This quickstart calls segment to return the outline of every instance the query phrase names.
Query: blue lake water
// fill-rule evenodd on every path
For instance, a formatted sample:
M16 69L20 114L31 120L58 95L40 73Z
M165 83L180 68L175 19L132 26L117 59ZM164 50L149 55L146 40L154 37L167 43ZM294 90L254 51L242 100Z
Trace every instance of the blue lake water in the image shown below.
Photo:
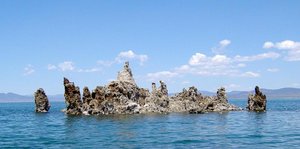
M0 148L10 147L39 148L163 148L263 148L300 148L300 100L268 100L268 111L260 113L243 111L239 112L211 113L195 115L179 113L165 114L135 115L101 116L68 116L61 112L65 105L61 102L51 103L52 106L49 113L43 114L38 114L34 112L34 103L0 103ZM244 107L246 106L246 100L230 100L231 103Z

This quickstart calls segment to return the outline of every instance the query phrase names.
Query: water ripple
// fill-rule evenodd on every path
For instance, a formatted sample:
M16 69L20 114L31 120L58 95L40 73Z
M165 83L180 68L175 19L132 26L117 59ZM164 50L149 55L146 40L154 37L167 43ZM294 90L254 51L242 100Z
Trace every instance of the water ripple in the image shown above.
M212 113L193 115L180 113L166 114L134 115L92 116L68 116L59 111L64 107L64 103L52 103L51 113L43 114L34 113L33 103L0 103L0 147L3 148L11 147L34 148L145 148L244 148L299 148L300 140L300 119L299 114L300 104L300 100L276 100L268 102L268 111L259 113L246 111L238 112ZM245 100L231 101L238 105L245 105Z

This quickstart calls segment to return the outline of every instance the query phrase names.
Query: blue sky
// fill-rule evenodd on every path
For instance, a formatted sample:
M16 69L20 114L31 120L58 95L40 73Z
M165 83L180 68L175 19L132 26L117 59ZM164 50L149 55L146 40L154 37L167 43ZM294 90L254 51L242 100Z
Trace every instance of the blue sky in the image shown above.
M137 83L141 87L150 88L152 81L164 80L167 84L170 92L180 92L182 88L194 85L200 90L214 91L221 86L225 86L228 91L235 90L251 90L256 85L266 88L300 87L300 33L300 8L300 1L259 0L243 1L230 0L226 1L212 0L208 1L156 0L142 1L138 0L120 1L111 0L107 1L54 1L21 1L2 0L0 4L0 47L1 71L0 92L13 92L21 94L32 94L37 88L43 87L47 94L60 94L64 92L62 82L64 75L81 87L87 86L92 89L99 85L104 85L116 78L117 73L122 67L124 61L129 60Z

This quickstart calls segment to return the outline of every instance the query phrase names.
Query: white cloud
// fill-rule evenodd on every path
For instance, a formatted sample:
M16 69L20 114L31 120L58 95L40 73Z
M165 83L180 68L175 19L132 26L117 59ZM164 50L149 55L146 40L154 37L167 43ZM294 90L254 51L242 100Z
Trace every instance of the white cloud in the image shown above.
M240 76L247 77L259 77L260 75L261 74L257 73L254 72L249 71L244 73Z
M59 64L58 67L61 71L73 71L75 68L74 63L70 61L66 61L64 62Z
M76 68L74 62L70 61L65 61L57 65L49 64L48 65L47 69L50 70L59 70L64 72L66 71L81 72L90 73L94 72L98 72L102 70L101 68L104 67L108 67L114 64L123 62L129 60L135 60L139 61L140 65L141 65L148 60L148 56L143 54L139 55L130 50L128 51L120 52L116 58L114 60L110 61L105 61L101 60L97 61L96 65L95 67L81 68Z
M266 52L268 53L257 54L259 55L247 56L242 56L238 55L234 57L234 60L240 62L247 62L260 60L267 59L275 59L280 57L280 54L279 54L275 52Z
M157 74L156 77L160 76L163 74L160 72L169 72L166 74L170 74L172 73L177 74L172 76L173 77L180 76L178 75L185 74L190 74L204 76L219 76L242 77L260 77L260 74L256 72L250 71L242 71L242 69L240 68L246 69L247 63L249 63L255 61L270 59L276 59L280 57L280 54L275 52L268 52L250 56L242 56L238 55L233 57L229 57L226 55L216 54L212 56L208 56L202 53L199 52L192 55L187 64L181 66L173 69L172 70L157 72L159 73L154 73L150 76L149 75L147 76L153 78L154 74ZM231 42L228 40L224 40L220 42L220 46L228 46Z
M117 57L116 56L115 61L120 63L125 61L132 60L138 60L141 66L142 64L143 66L144 62L146 62L148 60L148 56L143 54L140 55L135 53L131 50L127 51L124 51L119 53Z
M192 56L189 61L189 65L183 65L179 68L175 68L174 72L181 73L189 73L204 76L230 76L251 77L258 77L261 75L250 71L246 72L241 72L238 68L243 68L247 66L245 63L239 63L242 62L249 62L261 60L266 59L275 59L281 56L277 53L273 52L267 52L269 53L264 53L256 55L250 56L240 56L238 55L232 58L229 57L225 55L218 55L218 54L211 57L207 56L206 55L201 53L197 53L193 55Z
M105 67L109 67L116 63L122 63L126 61L134 61L134 60L139 62L140 65L142 65L149 59L147 55L143 54L136 54L134 51L130 50L128 51L123 51L118 54L114 59L114 60L107 61L99 60L98 59L97 64Z
M120 58L135 58L136 55L133 51L129 50L130 51L120 52L118 56Z
M280 70L277 68L268 68L267 71L270 72L278 72Z
M236 84L227 84L229 85L224 85L224 87L228 90L235 90L241 88L241 86Z
M191 66L187 65L183 65L179 67L174 69L174 72L179 73L185 73L193 71L193 68Z
M278 42L275 44L271 42L265 42L263 47L266 48L271 48L286 49L294 49L299 47L300 46L300 42L296 42L291 40L283 40L285 41Z
M270 42L265 42L263 46L263 48L267 49L272 48L274 47L274 43Z
M227 39L223 39L225 40L220 41L218 46L213 48L212 47L212 52L216 54L218 54L223 53L225 48L231 44L231 41Z
M237 64L237 66L241 68L243 67L246 67L246 64L242 63Z
M244 68L244 70L247 65L245 63L241 63L241 62L245 62L249 63L249 62L267 59L275 59L281 56L277 53L273 52L267 52L269 53L264 53L256 55L250 56L236 56L232 58L225 55L218 55L218 54L211 57L201 53L196 53L192 55L188 63L189 64L183 65L172 70L155 73L147 76L153 79L154 75L157 79L158 78L162 76L168 76L165 74L177 74L175 75L171 75L171 77L175 77L180 75L181 74L187 74L187 73L195 75L206 76L219 76L242 77L260 77L260 74L256 72L248 71L241 71L240 68Z
M116 62L112 61L107 61L99 60L98 59L97 64L103 66L108 67L114 64Z
M220 64L229 63L230 62L230 58L229 58L225 55L215 55L215 56L211 58L212 65L213 64Z
M30 64L29 64L24 68L24 72L23 75L27 76L33 74L35 71L32 65Z
M223 47L224 47L228 46L231 42L232 41L226 39L221 41L220 42L219 44Z
M92 68L90 69L78 69L78 72L85 72L87 73L98 72L102 70L98 68Z
M193 66L193 65L197 65L204 64L204 63L206 60L206 55L199 53L197 53L191 57L189 61L189 64Z
M216 55L212 57L208 57L205 55L201 53L197 53L191 57L189 61L189 63L191 66L204 65L212 65L225 64L230 62L230 58L229 58L225 55Z
M189 61L189 65L182 65L181 67L177 68L175 68L175 72L180 73L188 73L205 76L213 75L217 76L218 75L229 75L237 71L234 69L240 67L244 64L237 64L233 63L232 59L228 57L225 55L216 55L212 57L207 56L201 53L196 53L191 57Z
M58 68L55 66L55 65L49 64L47 68L49 70L54 70Z
M190 81L184 80L186 81L182 81L182 84L190 84Z
M246 64L237 62L230 58L224 55L216 55L212 57L209 57L205 55L200 53L196 53L196 54L192 56L189 62L189 65L183 65L174 69L170 71L162 71L164 72L168 72L168 74L173 73L178 75L171 76L174 77L178 76L181 74L187 74L187 73L195 75L206 76L222 76L243 77L258 77L259 75L247 72L247 73L240 72L239 68L247 67L246 66ZM161 74L160 72L157 74Z
M298 47L299 49L300 43L299 42L295 42L290 40L286 40L281 42L276 43L276 46L275 47L279 49L294 49Z
M275 43L269 42L265 42L264 47L265 48L274 48L282 50L286 50L287 51L287 55L285 56L285 60L290 61L300 61L300 42L296 42L291 40L283 40L285 41L278 42L274 44ZM266 45L268 46L265 46Z
M86 69L80 68L76 68L74 62L70 61L67 61L60 63L56 66L57 65L49 64L48 66L48 70L53 70L68 71L79 72L83 72L88 73L97 72L101 71L101 69L97 67L90 68Z
M288 52L288 56L287 56L284 58L288 61L300 61L300 49L296 49L298 50L293 50Z
M167 80L173 77L178 76L178 73L167 71L162 71L160 72L153 73L149 73L148 72L147 77L150 81L152 81Z

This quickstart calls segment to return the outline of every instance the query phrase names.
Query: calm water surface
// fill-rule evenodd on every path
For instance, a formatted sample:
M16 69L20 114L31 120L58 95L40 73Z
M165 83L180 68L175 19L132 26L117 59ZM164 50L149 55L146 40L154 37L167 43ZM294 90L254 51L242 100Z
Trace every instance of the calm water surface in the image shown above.
M168 114L136 115L106 116L68 116L59 111L64 108L64 102L59 102L53 103L49 113L45 114L38 114L34 112L34 103L0 103L0 148L10 147L35 148L163 148L263 148L300 148L300 100L268 100L268 111L260 113L243 111L242 112L212 113L194 115L178 113ZM246 100L231 100L231 102L242 107L246 106Z

